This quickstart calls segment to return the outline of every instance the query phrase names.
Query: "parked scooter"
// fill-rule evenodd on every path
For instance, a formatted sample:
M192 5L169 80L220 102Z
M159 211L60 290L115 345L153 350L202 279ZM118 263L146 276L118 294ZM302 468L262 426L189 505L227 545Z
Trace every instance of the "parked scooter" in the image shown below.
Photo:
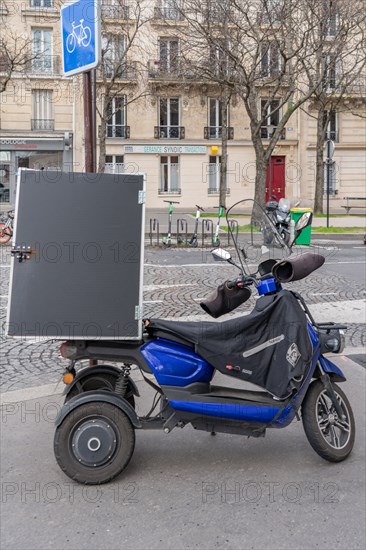
M215 246L220 246L220 241L219 236L220 226L221 220L226 210L224 206L214 207L218 209L218 216L216 225L215 232L212 238L212 245Z
M291 219L290 210L290 202L287 198L282 198L277 202L276 196L272 195L271 200L266 203L265 210L267 216L274 224L278 232L287 245L290 239L290 223ZM273 240L273 233L265 227L263 227L264 241L265 244L271 244Z
M197 247L198 245L198 231L199 223L201 212L204 212L204 209L198 205L196 205L196 211L195 224L194 231L189 241L188 242L189 246L193 247Z
M240 272L237 277L220 285L214 295L201 303L204 310L215 318L231 311L251 298L251 288L255 288L260 296L250 314L221 322L183 322L152 319L144 322L145 332L142 341L69 341L61 344L61 356L71 361L65 371L65 403L57 417L54 450L58 464L69 477L81 483L98 484L111 480L122 472L131 459L135 444L135 431L141 429L161 429L168 435L174 428L189 425L212 434L221 432L262 438L268 428L284 428L301 415L306 436L314 450L324 459L335 463L346 459L354 445L355 425L351 406L345 394L335 382L346 381L343 372L323 354L341 353L344 346L344 326L332 323L316 323L303 299L297 292L283 289L281 283L301 280L324 264L324 258L316 253L293 255L281 260L269 259L262 261L255 272L249 272L244 254L235 242L237 261L223 249L213 250L214 257L236 266ZM147 415L140 416L135 409L135 400L140 393L130 376L131 364L138 365L145 380L157 393ZM76 371L75 363L83 359L121 362L122 367L99 365ZM295 238L311 223L312 213L305 213L297 221L294 234L284 251L291 247ZM212 381L216 370L238 381L235 387L217 386ZM244 380L259 385L259 391L244 389L241 384ZM154 382L145 374L154 375Z
M168 231L167 235L162 238L162 241L165 246L171 246L172 240L172 218L174 210L174 204L179 204L179 202L177 201L171 201L165 200L163 201L169 204L168 223Z

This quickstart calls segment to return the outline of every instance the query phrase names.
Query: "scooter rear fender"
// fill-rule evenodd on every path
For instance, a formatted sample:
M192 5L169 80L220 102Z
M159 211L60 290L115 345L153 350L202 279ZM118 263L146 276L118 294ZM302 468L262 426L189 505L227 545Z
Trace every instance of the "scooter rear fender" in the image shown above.
M114 405L124 412L135 428L141 428L142 426L141 422L135 411L127 401L119 396L110 392L101 390L82 393L74 397L64 404L56 418L55 423L56 427L60 426L68 414L80 406L87 403L94 402L100 403L102 413L103 403L108 403Z

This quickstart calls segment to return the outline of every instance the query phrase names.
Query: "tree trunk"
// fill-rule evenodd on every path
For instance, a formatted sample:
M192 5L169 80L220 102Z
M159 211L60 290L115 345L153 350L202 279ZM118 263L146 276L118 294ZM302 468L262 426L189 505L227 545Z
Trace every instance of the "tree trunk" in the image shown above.
M316 160L315 175L315 184L314 207L314 214L323 214L323 192L324 170L324 163L323 152L325 140L325 134L323 112L322 110L318 111L317 126Z
M219 206L226 207L226 200L227 178L227 165L228 157L227 153L228 145L228 119L227 115L228 111L228 94L225 86L221 104L222 130L222 134L221 139L222 149L220 171L220 178L219 201Z

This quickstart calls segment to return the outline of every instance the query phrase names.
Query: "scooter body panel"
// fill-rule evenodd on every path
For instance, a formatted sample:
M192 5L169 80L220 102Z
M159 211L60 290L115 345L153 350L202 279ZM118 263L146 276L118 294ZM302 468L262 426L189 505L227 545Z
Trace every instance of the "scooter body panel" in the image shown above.
M212 416L223 419L247 421L265 423L271 422L278 412L280 407L271 407L258 404L222 403L214 403L195 401L180 401L174 400L169 402L172 407L176 410L192 413L195 413L201 416Z
M214 368L206 361L194 352L190 347L161 338L156 339L158 340L151 341L141 347L141 353L150 367L158 383L162 385L179 386L184 386L199 382L210 382L214 373Z

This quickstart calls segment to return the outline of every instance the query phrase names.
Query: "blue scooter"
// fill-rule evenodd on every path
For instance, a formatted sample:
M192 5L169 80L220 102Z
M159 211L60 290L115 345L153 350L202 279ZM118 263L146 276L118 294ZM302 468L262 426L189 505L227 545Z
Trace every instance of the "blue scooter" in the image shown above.
M65 371L65 402L56 420L54 451L59 467L72 479L85 484L100 484L110 481L122 472L131 459L135 444L135 431L142 429L159 429L168 434L175 428L189 425L212 434L220 432L263 438L268 428L284 428L301 415L306 436L314 450L324 459L335 463L346 459L353 447L355 435L354 417L347 397L335 382L345 382L345 376L337 366L323 355L328 352L341 353L344 347L344 326L331 323L317 324L299 293L282 288L281 284L302 279L324 263L324 257L309 252L280 260L270 259L261 262L256 273L249 273L244 252L238 247L235 260L227 251L219 248L213 251L214 258L237 266L240 273L236 279L224 282L201 306L209 314L215 318L234 309L249 299L253 286L260 296L250 314L219 322L187 322L156 320L146 320L144 337L141 342L99 341L69 341L62 344L61 355L71 361ZM139 397L139 391L130 375L131 365L138 365L144 379L156 392L150 411L140 417L135 410L135 399ZM83 359L120 362L121 368L98 364L76 371L75 363ZM228 387L211 384L216 369L235 383ZM297 222L292 242L311 221L311 213L305 213ZM259 385L258 392L243 387L245 381Z

